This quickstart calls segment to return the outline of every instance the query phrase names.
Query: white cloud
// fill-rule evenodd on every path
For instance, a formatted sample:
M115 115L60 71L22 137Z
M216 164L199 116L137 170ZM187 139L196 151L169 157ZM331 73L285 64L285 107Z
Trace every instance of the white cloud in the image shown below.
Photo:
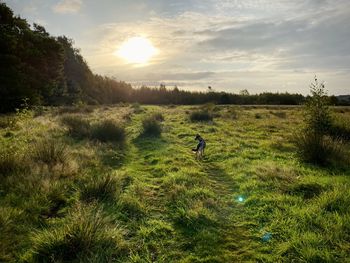
M76 13L81 9L82 4L82 0L62 0L55 5L52 8L55 13L65 14L69 14Z

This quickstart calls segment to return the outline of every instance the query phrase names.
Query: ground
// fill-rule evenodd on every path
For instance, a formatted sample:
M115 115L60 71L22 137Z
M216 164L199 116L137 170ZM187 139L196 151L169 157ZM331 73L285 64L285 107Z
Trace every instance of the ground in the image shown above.
M0 144L2 149L18 157L25 166L10 158L10 163L2 166L12 168L1 176L0 189L0 262L253 262L350 262L350 167L332 165L321 167L304 163L298 159L293 141L302 124L303 114L301 107L223 106L206 105L214 116L212 121L192 122L189 117L192 112L204 106L157 106L118 105L112 106L82 107L77 111L51 108L36 113L28 112L20 113L4 121L0 129ZM126 129L126 138L124 143L99 142L90 138L72 136L62 122L63 116L79 116L95 124L107 118L121 124ZM64 148L64 154L52 165L37 155L42 140L53 140ZM153 113L161 113L164 118L161 136L142 135L142 120ZM207 146L203 160L196 160L192 150L196 145L195 136L198 132L206 140ZM335 115L350 121L350 108L333 109ZM350 150L349 145L345 145L346 153Z

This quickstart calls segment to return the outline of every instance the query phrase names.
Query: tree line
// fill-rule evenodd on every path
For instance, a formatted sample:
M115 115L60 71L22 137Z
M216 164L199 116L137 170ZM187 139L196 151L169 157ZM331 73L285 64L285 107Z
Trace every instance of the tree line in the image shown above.
M24 99L28 105L71 105L80 103L91 104L110 104L122 102L135 102L149 104L200 104L210 102L224 104L282 104L295 105L303 103L306 98L299 94L279 93L264 93L256 95L242 94L235 94L223 92L215 92L210 89L206 92L193 92L180 90L176 87L170 89L162 85L158 88L143 87L136 89L126 82L95 74L91 70L78 49L74 47L74 41L64 36L54 37L49 34L43 26L34 23L31 27L26 20L18 16L14 16L13 11L4 3L0 3L0 112L9 112L21 107Z

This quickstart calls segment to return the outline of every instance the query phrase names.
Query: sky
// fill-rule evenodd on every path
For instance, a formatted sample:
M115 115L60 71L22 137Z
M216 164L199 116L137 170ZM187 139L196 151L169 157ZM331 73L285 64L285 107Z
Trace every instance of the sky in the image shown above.
M37 23L42 25L54 36L65 35L74 40L93 72L129 82L136 86L146 85L157 86L163 82L168 88L176 85L181 89L205 91L209 85L213 90L237 93L245 88L251 93L272 92L309 93L309 85L317 74L319 81L324 81L329 94L333 95L350 94L350 0L163 0L26 0L9 0L4 2L13 9L15 14L27 19L29 23ZM150 41L157 52L147 63L142 65L131 63L116 55L119 48L129 39L134 37L143 37Z

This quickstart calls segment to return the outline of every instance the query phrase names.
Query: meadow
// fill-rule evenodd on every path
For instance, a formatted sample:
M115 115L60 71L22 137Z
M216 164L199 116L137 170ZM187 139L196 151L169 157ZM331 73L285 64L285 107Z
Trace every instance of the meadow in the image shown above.
M326 166L318 166L302 162L296 153L295 136L302 125L303 113L301 107L263 106L152 106L133 104L121 104L112 106L91 106L48 108L21 111L13 115L2 115L0 121L0 262L350 262L350 166L331 163ZM196 160L191 149L196 146L195 136L198 132L208 143L203 160ZM333 115L350 123L350 108L332 108ZM343 152L344 158L350 157L350 144L345 142ZM204 110L210 114L209 118L192 112Z

